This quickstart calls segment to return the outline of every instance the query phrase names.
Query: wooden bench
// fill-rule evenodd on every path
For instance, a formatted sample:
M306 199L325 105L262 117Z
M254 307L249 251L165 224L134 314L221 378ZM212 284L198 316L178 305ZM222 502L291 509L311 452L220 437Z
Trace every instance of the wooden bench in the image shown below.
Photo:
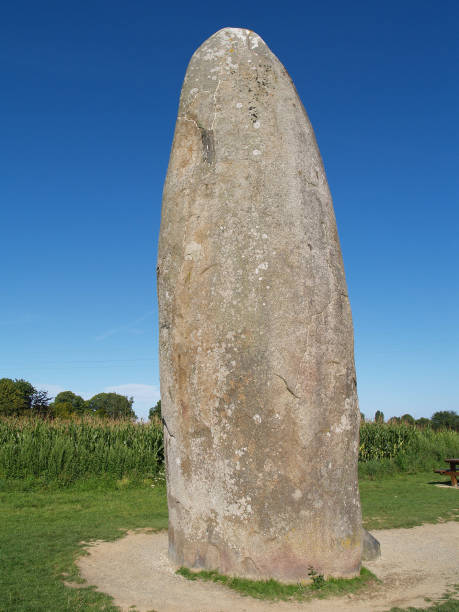
M456 488L458 487L457 476L458 478L457 465L459 462L459 458L446 458L445 462L450 464L450 469L442 470L434 470L434 472L440 474L449 476L451 479L451 485Z

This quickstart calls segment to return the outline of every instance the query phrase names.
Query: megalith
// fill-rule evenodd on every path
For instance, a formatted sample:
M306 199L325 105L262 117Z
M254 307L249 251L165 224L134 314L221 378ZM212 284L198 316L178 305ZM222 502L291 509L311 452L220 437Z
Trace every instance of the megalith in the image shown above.
M326 576L351 577L359 573L362 550L361 514L357 478L359 417L353 349L353 326L332 200L313 130L289 74L258 35L247 29L224 28L205 41L192 57L185 76L164 192L157 268L159 301L161 395L164 425L169 518L169 556L176 564L258 579L271 577L286 582L307 579L309 567Z

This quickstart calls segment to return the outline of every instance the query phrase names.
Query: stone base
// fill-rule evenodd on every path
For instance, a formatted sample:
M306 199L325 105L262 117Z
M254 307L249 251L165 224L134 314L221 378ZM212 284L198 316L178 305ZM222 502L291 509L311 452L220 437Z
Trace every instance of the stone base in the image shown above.
M371 561L376 559L381 556L380 544L378 540L370 533L366 530L362 528L363 537L362 540L363 544L362 555L362 561Z
M341 578L350 579L360 575L360 546L336 546L332 552L319 544L314 548L314 542L297 539L296 543L281 540L271 542L259 541L248 536L241 542L238 549L231 548L222 540L210 542L202 541L189 541L183 534L169 527L169 560L176 565L186 567L190 570L198 572L202 570L215 571L224 575L255 580L266 580L273 579L286 584L293 583L307 583L311 580L309 575L311 568L326 578Z

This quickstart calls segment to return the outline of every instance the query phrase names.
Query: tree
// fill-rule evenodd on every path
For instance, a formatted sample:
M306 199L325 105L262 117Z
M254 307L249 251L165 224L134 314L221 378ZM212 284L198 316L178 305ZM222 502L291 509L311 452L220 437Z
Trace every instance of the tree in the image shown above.
M149 420L151 421L156 418L160 420L162 419L161 408L161 400L158 400L158 401L154 407L150 408L149 413Z
M438 411L433 414L431 418L432 427L435 429L439 429L444 428L459 431L459 415L454 411Z
M431 426L431 422L430 419L423 417L422 417L416 420L416 426L422 428L430 427Z
M54 400L53 409L55 416L67 417L71 415L75 415L82 416L87 409L87 403L82 397L70 391L63 391L58 394Z
M20 390L12 379L6 378L2 378L0 381L0 414L3 416L11 416L20 414L24 407L24 397Z
M401 420L400 417L394 416L387 420L388 424L400 424Z
M415 424L415 420L413 416L409 414L404 414L401 418L401 422L407 425L413 425Z
M129 398L125 396L115 393L99 393L86 402L90 413L104 418L121 419L135 419L136 417L132 407L134 401L133 397Z
M48 396L48 392L45 390L34 390L34 393L32 394L31 411L34 415L35 414L42 416L46 416L50 414L50 403L52 398Z
M58 404L54 403L51 407L52 415L55 417L66 419L72 417L75 413L72 404L69 402L59 402Z
M362 412L360 412L360 423L364 423L365 422L365 418L366 418L364 413Z
M378 410L375 414L375 422L378 423L384 423L384 416L383 412Z
M15 379L14 383L22 395L24 400L24 404L22 409L22 413L27 413L31 411L33 406L33 398L36 390L31 383L23 379Z
M0 414L7 416L28 414L32 413L34 396L37 392L35 388L28 382L22 379L17 379L13 380L8 378L2 378L0 381Z

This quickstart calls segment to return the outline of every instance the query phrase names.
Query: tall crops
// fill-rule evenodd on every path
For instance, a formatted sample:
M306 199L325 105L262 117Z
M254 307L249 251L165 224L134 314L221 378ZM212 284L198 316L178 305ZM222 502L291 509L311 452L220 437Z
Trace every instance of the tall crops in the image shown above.
M17 479L29 477L37 477L44 480L58 480L69 482L89 476L108 476L119 478L126 476L155 476L161 468L164 461L162 427L158 424L141 424L119 421L101 421L93 419L74 421L57 420L49 421L38 418L1 418L0 423L0 478Z
M436 468L447 467L444 461L446 457L459 455L459 433L451 430L443 430L435 431L430 428L419 429L410 425L396 424L363 423L360 428L359 471L360 475L375 476L397 472L429 470Z
M412 445L414 440L419 433L414 427L403 425L394 425L374 423L362 423L360 429L359 461L364 462L373 460L392 459L401 453L405 452Z
M164 457L162 426L158 423L141 424L124 421L106 421L88 418L80 420L45 420L38 418L10 418L0 418L0 479L14 479L37 478L43 481L58 481L66 483L91 476L116 478L155 477L163 467ZM420 471L445 466L444 459L449 456L459 456L459 433L447 430L418 429L409 425L395 424L363 423L360 430L359 465L360 476L374 477L401 471Z

